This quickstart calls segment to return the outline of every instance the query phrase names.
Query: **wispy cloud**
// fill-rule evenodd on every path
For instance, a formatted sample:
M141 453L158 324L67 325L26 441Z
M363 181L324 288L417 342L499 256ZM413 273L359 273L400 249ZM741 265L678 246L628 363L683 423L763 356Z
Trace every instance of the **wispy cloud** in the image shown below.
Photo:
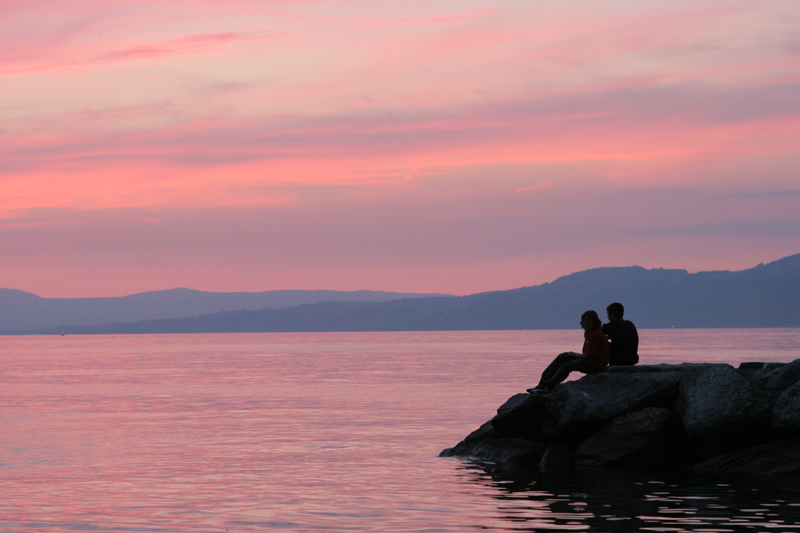
M188 35L164 41L135 43L116 49L96 50L91 47L76 48L70 51L69 57L63 57L62 53L51 54L46 50L40 50L34 54L10 57L10 53L0 55L0 74L18 74L47 71L54 69L81 68L124 62L163 59L179 56L194 55L203 55L223 50L232 44L279 39L286 36L262 32L221 32L210 34Z
M30 259L50 241L44 223L60 228L59 240L88 255L99 241L109 264L126 265L124 248L110 226L136 243L143 262L183 265L169 276L193 270L170 247L182 234L202 235L181 251L197 265L208 250L230 246L230 256L249 268L240 279L263 277L264 263L253 249L277 250L268 262L286 283L318 254L328 268L354 283L402 264L420 280L434 263L441 283L472 277L523 280L534 264L570 265L548 271L557 274L618 260L633 264L641 252L656 266L704 267L680 262L679 258L749 257L757 251L776 253L800 244L794 232L796 171L800 162L800 81L797 70L797 0L683 0L667 3L628 0L498 1L489 8L478 0L413 0L391 3L333 0L212 0L0 1L0 190L1 248L19 250L14 263L21 280L39 264L61 263ZM325 273L309 266L307 281ZM624 230L606 221L610 209ZM448 285L434 289L469 293ZM609 246L604 232L619 237ZM676 229L652 237L658 228Z
M95 61L108 62L144 59L178 55L204 53L234 43L273 39L279 36L253 32L247 33L225 32L221 33L198 35L190 35L168 41L136 45L121 49L103 52L87 60L87 62Z
M0 174L29 184L28 201L36 203L36 191L56 176L115 176L119 183L124 179L159 191L176 190L160 200L184 203L212 198L179 191L197 191L197 184L209 183L223 201L222 191L233 191L254 179L265 184L290 182L311 184L394 183L373 178L385 167L461 168L466 166L516 164L539 165L550 162L595 161L597 176L619 175L646 183L653 180L682 181L689 177L668 175L674 165L783 154L788 165L798 139L800 86L788 85L715 90L688 85L681 87L606 91L576 95L499 102L445 109L423 109L397 116L379 111L329 116L290 115L240 119L216 117L129 132L109 132L105 124L114 117L133 117L165 111L160 106L127 108L40 118L33 129L50 132L46 135L2 134ZM56 189L71 206L73 197L113 195L105 188L93 188L86 186ZM520 193L544 188L554 180L538 179L535 184L514 187ZM775 103L742 108L730 103L744 103L750 99ZM255 196L241 195L239 200L249 204L257 200ZM146 195L135 195L139 202L154 201ZM167 175L174 177L159 186Z
M530 186L520 187L514 189L514 193L527 193L536 191L540 191L548 188L553 185L553 181L543 181Z
M646 234L655 235L696 236L727 237L794 237L800 233L800 218L770 218L761 220L746 219L742 220L728 220L719 222L698 224L683 226L674 226L648 230Z
M408 18L368 24L361 27L364 29L368 29L399 25L410 24L430 25L455 23L474 18L481 17L497 13L499 9L493 8L488 8L459 13L452 13L440 15L433 17L420 17Z

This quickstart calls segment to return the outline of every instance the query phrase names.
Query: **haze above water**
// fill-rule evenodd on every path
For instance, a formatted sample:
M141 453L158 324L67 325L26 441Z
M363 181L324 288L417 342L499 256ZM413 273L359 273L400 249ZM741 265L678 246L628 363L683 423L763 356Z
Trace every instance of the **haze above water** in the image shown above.
M800 489L795 479L701 478L679 473L584 473L574 477L552 478L509 472L435 456L492 416L501 401L533 384L554 354L579 348L583 337L576 331L246 334L4 337L0 350L0 412L4 437L0 441L0 475L4 495L0 509L0 531L98 530L103 531L468 531L472 530L689 531L797 531L800 527ZM750 329L742 330L641 330L643 363L789 361L800 358L800 329Z

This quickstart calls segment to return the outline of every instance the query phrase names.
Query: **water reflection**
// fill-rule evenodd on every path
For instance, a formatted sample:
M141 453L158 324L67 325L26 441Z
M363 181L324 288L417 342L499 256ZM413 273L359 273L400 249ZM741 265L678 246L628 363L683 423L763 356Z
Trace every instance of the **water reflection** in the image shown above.
M515 391L524 390L558 351L574 344L574 331L518 331L514 332L465 332L4 337L0 346L0 488L0 531L100 530L105 531L342 531L364 532L510 530L630 531L659 528L764 530L784 519L784 532L796 527L797 495L768 498L740 498L738 507L723 499L693 500L683 497L716 495L647 481L671 482L668 477L622 481L551 479L478 467L435 457L443 447L450 446L494 414L494 409ZM800 330L749 330L716 332L672 331L646 340L649 362L693 360L691 350L702 350L703 360L794 360L800 343ZM679 523L702 517L701 525Z
M480 492L496 500L497 520L490 529L521 531L559 531L626 532L640 531L709 533L747 531L800 531L800 484L795 478L759 478L739 476L711 477L699 476L687 471L642 472L596 469L579 471L561 475L545 474L534 471L504 469L492 464L463 461L460 466L462 482L480 486Z

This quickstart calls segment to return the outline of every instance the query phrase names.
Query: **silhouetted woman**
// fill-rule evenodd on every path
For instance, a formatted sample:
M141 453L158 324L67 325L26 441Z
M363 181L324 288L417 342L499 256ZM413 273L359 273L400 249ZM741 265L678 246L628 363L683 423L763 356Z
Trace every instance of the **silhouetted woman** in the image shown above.
M584 330L584 342L582 353L566 352L558 355L552 363L546 368L541 377L539 384L533 389L528 389L529 392L549 392L566 378L571 371L578 371L588 375L596 372L608 365L610 353L608 339L601 329L602 323L594 310L588 310L581 317L581 326Z

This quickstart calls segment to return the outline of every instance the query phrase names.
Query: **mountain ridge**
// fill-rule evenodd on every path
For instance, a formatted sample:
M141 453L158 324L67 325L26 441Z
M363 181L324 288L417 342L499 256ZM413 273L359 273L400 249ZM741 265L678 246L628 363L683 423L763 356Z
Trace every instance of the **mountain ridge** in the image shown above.
M602 315L606 305L614 301L621 301L626 307L626 316L642 328L800 327L800 254L740 271L709 271L694 273L679 269L646 269L640 266L620 267L600 267L573 273L544 284L501 291L492 291L463 296L430 296L423 298L408 298L379 302L316 302L280 309L225 311L193 317L78 327L65 326L68 333L145 333L354 331L490 330L535 329L577 329L580 314L587 309L595 309ZM56 333L52 330L37 333Z
M377 291L285 290L254 292L234 292L226 293L203 291L181 287L180 288L152 291L117 297L101 298L45 298L16 289L0 289L0 333L18 333L57 328L67 325L80 326L117 322L124 323L138 321L188 317L224 311L258 310L269 307L278 308L292 307L305 303L317 303L323 301L385 301L401 298L413 297L448 296L443 294L404 293Z

